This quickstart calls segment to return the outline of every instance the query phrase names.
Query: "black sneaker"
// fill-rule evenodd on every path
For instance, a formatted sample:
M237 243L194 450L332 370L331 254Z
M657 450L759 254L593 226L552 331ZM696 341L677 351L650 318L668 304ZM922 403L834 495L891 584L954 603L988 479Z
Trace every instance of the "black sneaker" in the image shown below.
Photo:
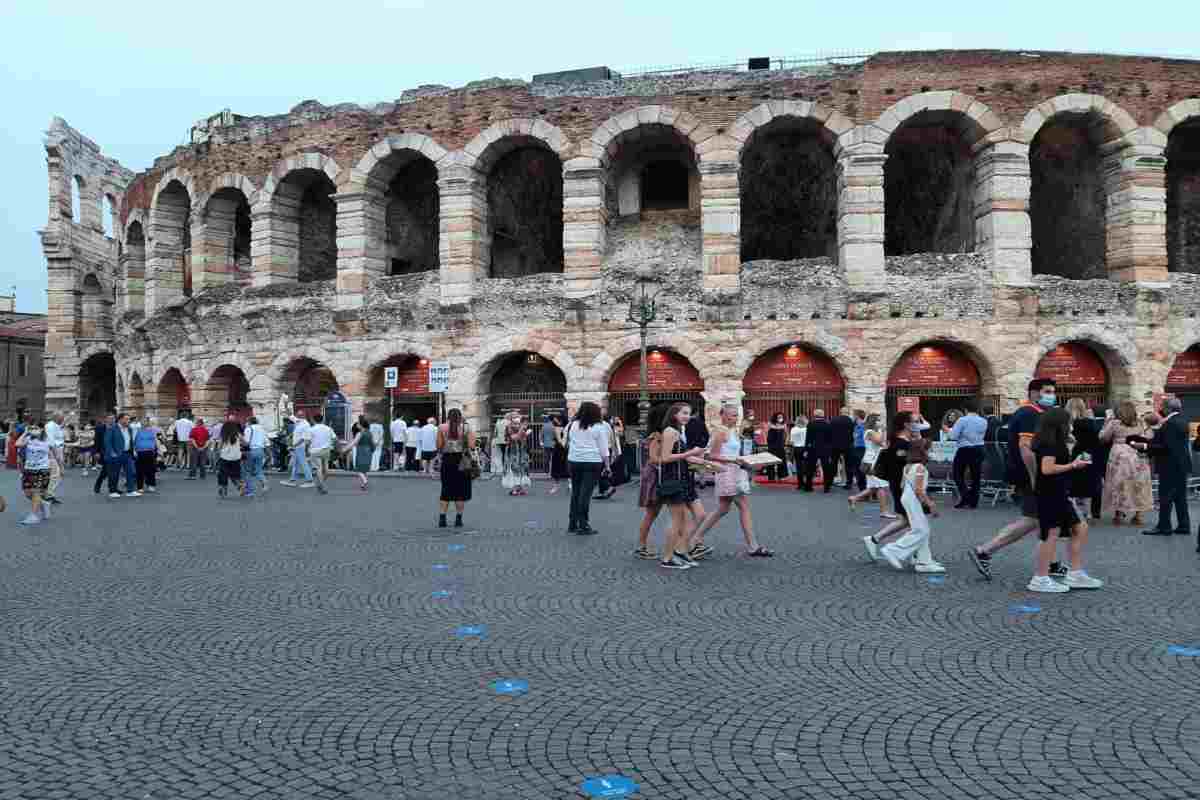
M1049 566L1049 576L1054 579L1061 580L1065 580L1070 570L1070 563L1054 561Z
M698 565L698 562L688 554L679 553L678 551L675 551L674 556L675 559L681 561L689 567L693 567Z
M973 546L969 551L970 557L976 568L986 581L991 581L992 577L991 572L991 555L978 552Z

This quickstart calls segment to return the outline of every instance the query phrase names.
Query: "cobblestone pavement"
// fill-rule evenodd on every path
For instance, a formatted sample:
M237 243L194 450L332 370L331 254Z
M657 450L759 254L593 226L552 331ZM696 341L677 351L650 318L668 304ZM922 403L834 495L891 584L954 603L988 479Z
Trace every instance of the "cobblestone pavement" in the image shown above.
M699 569L670 574L634 557L636 486L592 508L599 537L564 533L566 496L505 497L497 483L479 483L464 532L434 530L434 483L420 479L376 480L367 495L339 477L329 497L276 486L265 499L216 501L214 486L168 477L161 495L109 502L73 476L52 524L28 532L15 523L26 511L11 474L2 477L10 505L0 538L0 798L521 798L573 798L586 777L616 773L635 779L644 798L1183 798L1200 796L1200 659L1169 653L1169 645L1199 646L1195 541L1183 536L1147 540L1128 528L1096 528L1089 567L1109 583L1102 591L1035 597L1024 594L1032 545L1024 542L995 557L997 580L983 584L965 557L965 547L1009 518L1011 511L949 512L934 523L934 548L950 569L943 584L866 562L860 540L875 516L848 512L843 494L804 496L788 490L759 490L753 498L760 538L779 552L775 559L745 558L733 514L709 538L719 552ZM527 680L526 694L498 695L493 682ZM1010 613L1024 602L1040 605L1038 612ZM486 625L482 638L456 630Z

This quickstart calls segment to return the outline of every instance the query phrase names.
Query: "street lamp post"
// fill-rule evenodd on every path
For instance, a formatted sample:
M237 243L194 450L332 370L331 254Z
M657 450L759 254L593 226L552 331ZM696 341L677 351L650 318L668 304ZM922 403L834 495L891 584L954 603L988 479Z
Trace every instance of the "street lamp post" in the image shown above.
M640 391L638 404L639 426L644 432L647 426L650 404L647 375L647 332L650 325L655 321L657 316L656 299L662 288L649 294L646 287L649 281L645 278L639 277L636 290L631 297L627 320L640 328Z

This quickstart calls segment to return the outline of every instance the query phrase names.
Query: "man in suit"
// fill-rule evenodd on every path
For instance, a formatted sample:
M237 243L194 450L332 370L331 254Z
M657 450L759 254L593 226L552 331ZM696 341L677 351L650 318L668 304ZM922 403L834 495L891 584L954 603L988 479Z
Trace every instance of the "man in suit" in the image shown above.
M108 468L106 452L106 436L108 429L114 425L114 418L113 414L108 414L95 424L94 433L94 447L100 465L94 485L94 494L99 494L108 474Z
M853 477L851 465L851 455L853 448L855 422L850 416L850 408L842 408L838 415L829 422L832 430L832 452L831 459L834 472L826 475L825 484L827 491L831 486L839 463L844 465L847 478L846 490L852 490L853 484Z
M1190 521L1187 500L1187 480L1191 473L1191 455L1189 446L1187 424L1181 414L1183 402L1177 398L1169 398L1164 403L1161 412L1165 418L1148 445L1144 443L1135 443L1135 447L1145 450L1153 458L1159 480L1159 516L1156 528L1143 531L1143 535L1169 535L1173 533L1190 534ZM1176 510L1177 524L1173 531L1170 523L1172 505Z
M824 493L830 493L835 475L833 463L834 432L822 409L815 409L807 427L806 438L807 454L803 479L805 491L811 491L817 463L820 462L823 475Z
M127 496L140 497L142 493L136 489L136 483L133 456L133 433L129 427L129 414L122 413L117 416L116 424L108 426L105 435L104 453L109 485L109 498L118 498L122 496L118 491L118 481L123 471L126 479L125 486Z

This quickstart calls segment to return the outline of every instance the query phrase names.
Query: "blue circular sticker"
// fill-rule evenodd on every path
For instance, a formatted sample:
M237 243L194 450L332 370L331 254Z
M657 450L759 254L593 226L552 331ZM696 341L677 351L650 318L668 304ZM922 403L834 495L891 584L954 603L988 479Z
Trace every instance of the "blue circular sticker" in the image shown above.
M1027 603L1025 604L1014 604L1009 607L1009 613L1015 615L1039 613L1041 609L1039 604L1033 603Z
M487 635L487 625L465 625L456 628L454 632L455 636L459 638L476 637L483 638Z
M465 549L465 545L461 544L449 544L448 547L449 552L460 552Z
M449 569L449 565L440 563L438 564L433 564L431 568L435 571L445 571Z
M927 580L929 584L934 585L944 585L946 580L945 576L939 575L933 575L929 576Z
M622 775L614 775L616 774L586 779L580 786L581 791L587 796L597 798L606 798L625 797L637 793L639 788L638 784L632 779Z
M436 590L431 593L431 597L434 599L442 599L449 598L452 594L452 592L448 590Z
M527 692L529 686L527 681L518 679L500 679L492 683L492 688L497 694L506 695L520 695Z
M1167 649L1168 654L1187 657L1200 657L1200 647L1196 647L1180 645L1170 645Z

